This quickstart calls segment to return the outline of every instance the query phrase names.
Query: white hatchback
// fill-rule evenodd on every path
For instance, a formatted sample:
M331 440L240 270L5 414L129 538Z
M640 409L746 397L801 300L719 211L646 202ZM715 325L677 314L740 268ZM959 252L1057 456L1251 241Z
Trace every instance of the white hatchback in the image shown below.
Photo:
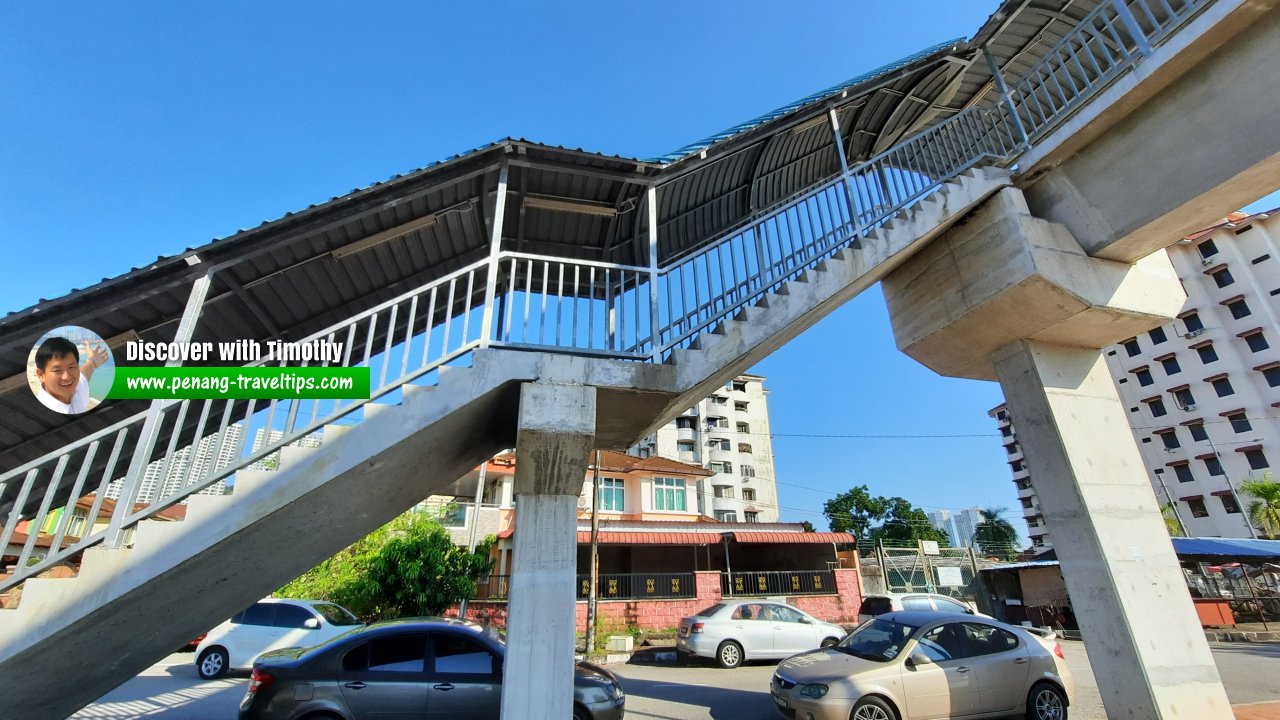
M258 656L268 651L291 647L308 647L321 644L363 624L349 611L335 604L323 601L268 598L258 602L212 629L196 648L195 665L200 678L211 679L220 677L230 669L246 670L251 668Z
M800 652L835 645L848 633L840 626L822 621L794 607L781 603L756 600L721 602L681 620L677 637L677 651L684 654L713 658L724 668L735 668L747 659L782 659Z

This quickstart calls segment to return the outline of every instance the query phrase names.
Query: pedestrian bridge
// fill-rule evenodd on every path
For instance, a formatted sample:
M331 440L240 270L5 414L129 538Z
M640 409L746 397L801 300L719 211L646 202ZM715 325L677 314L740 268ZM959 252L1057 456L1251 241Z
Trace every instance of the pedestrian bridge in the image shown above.
M19 378L34 340L54 326L92 327L119 353L130 342L290 341L342 350L308 366L368 366L372 397L354 401L116 400L76 418L55 417L39 408L22 381L0 384L0 550L15 560L0 578L0 677L13 718L65 717L178 646L459 478L502 447L518 447L522 527L517 539L504 692L525 717L568 717L572 629L576 500L590 447L627 447L875 283L882 281L900 348L944 375L1000 380L1018 423L1048 523L1079 539L1058 549L1092 656L1110 658L1098 674L1110 714L1136 718L1227 718L1230 712L1189 602L1177 601L1181 578L1135 449L1109 379L1097 372L1098 348L1165 322L1183 299L1162 247L1280 185L1277 79L1280 17L1272 0L1006 0L972 37L932 47L657 159L621 158L508 138L144 266L0 319L0 363ZM197 494L221 483L234 488L228 495ZM302 367L303 361L257 361L248 364ZM1154 613L1152 588L1169 592Z

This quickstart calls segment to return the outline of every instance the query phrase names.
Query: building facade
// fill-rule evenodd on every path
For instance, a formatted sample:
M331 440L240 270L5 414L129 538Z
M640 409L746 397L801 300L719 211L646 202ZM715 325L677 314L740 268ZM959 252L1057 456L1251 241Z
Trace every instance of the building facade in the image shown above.
M699 483L697 512L724 522L777 523L779 515L774 459L764 377L756 375L740 375L630 449L629 453L642 458L658 456L705 468L714 474Z
M1280 220L1274 211L1252 215L1238 213L1169 247L1168 253L1189 298L1175 321L1106 349L1104 356L1118 389L1158 500L1191 536L1249 537L1252 533L1244 509L1250 500L1238 491L1241 481L1262 476L1280 454L1280 429L1276 408L1280 407L1280 279ZM1003 404L989 412L999 425L1033 542L1040 537L1040 548L1050 545L1016 438L1013 420Z
M238 423L228 426L220 445L216 434L204 437L196 444L194 454L191 445L177 450L168 465L159 460L148 464L135 499L135 503L148 504L174 493L184 484L203 477L214 469L224 468L234 460L241 448L244 427ZM197 494L212 495L223 495L227 493L227 481L224 477ZM108 484L103 496L109 499L118 500L124 480L118 479Z
M928 520L934 527L947 534L952 547L972 547L975 533L978 525L981 521L981 510L977 507L958 510L940 510L927 513Z

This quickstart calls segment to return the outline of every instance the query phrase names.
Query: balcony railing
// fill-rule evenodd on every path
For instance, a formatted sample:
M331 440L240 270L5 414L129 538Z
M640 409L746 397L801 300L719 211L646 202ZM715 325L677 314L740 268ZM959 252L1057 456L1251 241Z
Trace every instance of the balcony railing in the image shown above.
M722 592L724 596L793 595L833 594L837 592L834 573L828 570L819 571L771 571L749 572L727 572L722 574Z
M599 575L597 597L602 600L669 599L692 598L698 596L694 572L688 573L657 573L603 574ZM590 590L590 575L578 575L577 597L580 601L588 598Z

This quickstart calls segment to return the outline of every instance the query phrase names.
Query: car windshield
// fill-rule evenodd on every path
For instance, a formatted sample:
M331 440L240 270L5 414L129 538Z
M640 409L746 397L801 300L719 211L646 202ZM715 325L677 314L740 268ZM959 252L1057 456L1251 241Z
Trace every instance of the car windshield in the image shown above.
M717 614L720 610L724 608L726 604L718 603L708 607L696 613L695 617L711 617Z
M336 626L353 626L362 624L354 615L344 608L330 603L314 604L313 609L318 613L330 624Z
M917 627L878 618L866 623L854 631L836 646L837 650L856 657L878 662L890 662L898 656Z

